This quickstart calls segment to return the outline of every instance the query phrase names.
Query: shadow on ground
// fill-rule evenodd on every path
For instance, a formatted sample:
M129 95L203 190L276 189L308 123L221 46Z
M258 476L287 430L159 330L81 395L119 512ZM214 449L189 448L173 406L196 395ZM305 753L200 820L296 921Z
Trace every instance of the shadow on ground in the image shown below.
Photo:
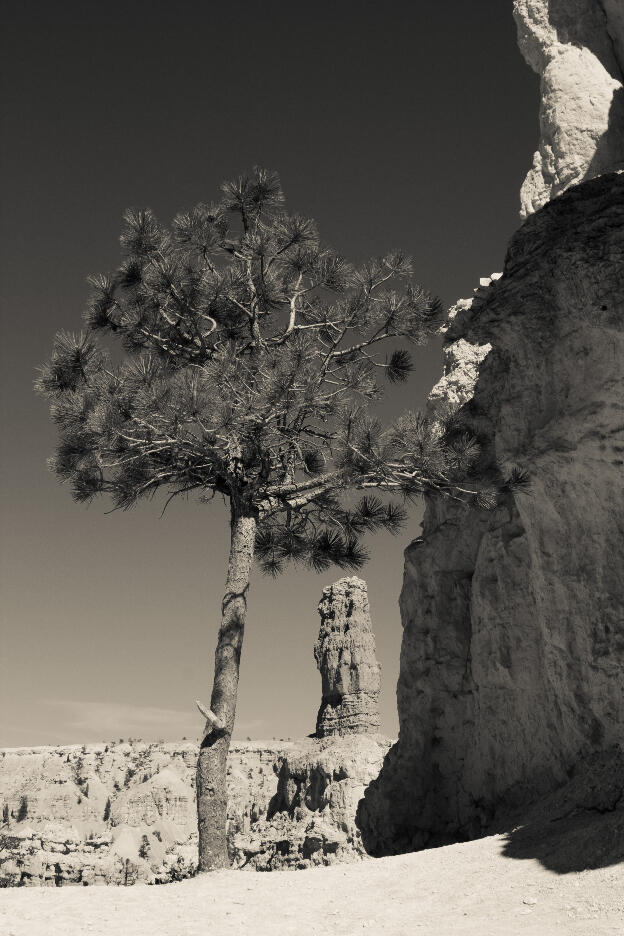
M616 745L603 752L591 755L578 762L569 780L558 789L521 809L499 814L479 835L459 835L438 841L428 833L420 810L414 808L413 797L407 809L404 789L387 789L392 777L396 750L390 749L379 777L369 785L359 805L356 821L361 831L366 850L373 857L409 852L498 833L504 837L503 857L519 860L538 860L543 867L559 875L612 866L624 861L624 750Z
M505 857L522 860L535 859L548 869L558 874L565 874L610 866L624 861L624 808L614 812L601 815L593 811L543 824L521 826L509 833L503 853Z
M522 816L516 816L518 823L507 823L506 842L503 854L507 857L521 860L534 859L553 872L563 874L610 866L624 861L624 752L616 745L605 752L591 756L578 765L571 778L564 786L529 807Z

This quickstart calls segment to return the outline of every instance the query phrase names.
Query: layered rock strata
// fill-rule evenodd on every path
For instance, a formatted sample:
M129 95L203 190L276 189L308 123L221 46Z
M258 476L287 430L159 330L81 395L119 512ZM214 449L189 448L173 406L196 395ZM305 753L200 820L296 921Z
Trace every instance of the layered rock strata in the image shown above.
M447 373L432 394L432 407L453 400L482 445L482 467L500 478L517 465L531 475L529 493L507 492L495 510L478 512L450 500L428 499L421 536L406 549L404 583L400 601L404 630L398 691L400 738L361 804L358 818L366 845L373 854L400 852L481 833L498 810L529 802L564 782L577 760L624 739L624 395L624 174L612 173L570 189L530 217L511 240L503 276L483 285L473 301L460 303L447 332Z
M520 49L527 62L540 77L540 137L538 149L521 191L521 213L524 218L572 185L624 166L624 6L620 0L513 0Z
M197 867L196 805L194 788L197 745L189 742L178 744L135 743L5 750L0 752L0 886L161 883L191 875ZM233 744L228 761L228 835L233 866L265 870L284 867L303 867L357 859L365 854L354 820L357 804L368 782L378 774L390 742L365 738Z
M341 579L325 588L318 608L321 619L320 631L315 648L315 659L322 678L322 702L317 716L316 737L322 737L379 731L380 721L378 705L380 687L380 667L377 661L375 643L371 622L366 582L358 578L353 577Z

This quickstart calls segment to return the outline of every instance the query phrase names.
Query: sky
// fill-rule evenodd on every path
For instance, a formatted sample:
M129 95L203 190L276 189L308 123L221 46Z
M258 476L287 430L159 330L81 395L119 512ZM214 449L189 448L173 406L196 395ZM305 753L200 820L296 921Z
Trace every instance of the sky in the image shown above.
M447 304L471 293L481 277L502 269L506 243L519 224L519 189L538 139L538 84L517 50L510 0L317 0L313 3L240 0L106 0L5 0L2 17L1 214L1 541L0 746L77 743L133 737L150 740L198 737L204 726L193 699L208 701L228 549L224 507L176 500L162 517L158 502L108 514L105 500L78 506L45 466L56 441L45 403L31 390L38 366L48 359L56 330L80 330L89 275L117 267L121 214L128 206L150 206L164 223L183 208L218 198L220 183L256 165L279 170L289 209L315 219L324 240L355 263L400 247L413 257L417 278ZM250 591L235 738L298 738L313 731L322 688L313 655L321 590L343 574L336 569L327 572L291 571L274 581L254 572ZM391 738L397 731L396 697L401 635L398 601L403 573L403 549L418 534L422 508L416 505L400 537L378 534L367 542L373 557L361 574L367 581L382 677L381 730ZM441 373L441 343L436 340L415 355L416 373L389 400L386 413L420 408Z

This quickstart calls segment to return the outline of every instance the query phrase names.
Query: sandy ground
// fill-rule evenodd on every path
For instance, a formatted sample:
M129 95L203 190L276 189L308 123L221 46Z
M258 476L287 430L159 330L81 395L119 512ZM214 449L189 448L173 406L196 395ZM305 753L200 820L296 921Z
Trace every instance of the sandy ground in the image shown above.
M367 933L394 936L463 936L499 936L567 934L582 936L624 935L624 862L591 871L558 874L545 868L537 859L519 860L503 856L504 836L492 837L408 855L326 868L270 873L220 872L165 886L30 888L0 890L0 935L5 936L180 936L226 936L230 934L331 936Z

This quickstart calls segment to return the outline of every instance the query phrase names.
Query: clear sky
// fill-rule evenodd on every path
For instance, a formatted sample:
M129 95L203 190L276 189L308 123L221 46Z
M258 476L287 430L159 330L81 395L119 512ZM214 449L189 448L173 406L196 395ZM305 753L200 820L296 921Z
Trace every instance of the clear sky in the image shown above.
M448 304L470 293L480 277L501 269L507 240L518 224L518 193L538 137L538 86L516 47L510 0L320 0L308 4L289 0L79 0L5 0L2 19L2 334L1 338L2 420L0 747L131 738L196 738L203 725L192 700L210 696L214 647L228 551L224 508L175 501L163 517L154 501L130 512L106 514L106 501L80 507L45 468L55 442L45 403L31 392L36 367L48 358L56 330L79 330L87 292L85 276L116 267L121 213L128 206L149 206L166 222L179 210L217 197L219 183L257 164L279 170L290 209L315 218L324 240L355 262L399 246L414 257L418 279ZM241 673L237 738L298 737L313 731L321 689L312 653L319 622L316 608L322 588L342 573L290 572L276 581L253 576ZM395 540L383 534L368 541L373 557L365 569L382 672L382 730L397 733L395 690L402 633L398 605L405 545L418 534L421 510L415 508L406 532ZM417 373L395 393L388 411L420 407L440 373L440 345L436 342L416 355Z

